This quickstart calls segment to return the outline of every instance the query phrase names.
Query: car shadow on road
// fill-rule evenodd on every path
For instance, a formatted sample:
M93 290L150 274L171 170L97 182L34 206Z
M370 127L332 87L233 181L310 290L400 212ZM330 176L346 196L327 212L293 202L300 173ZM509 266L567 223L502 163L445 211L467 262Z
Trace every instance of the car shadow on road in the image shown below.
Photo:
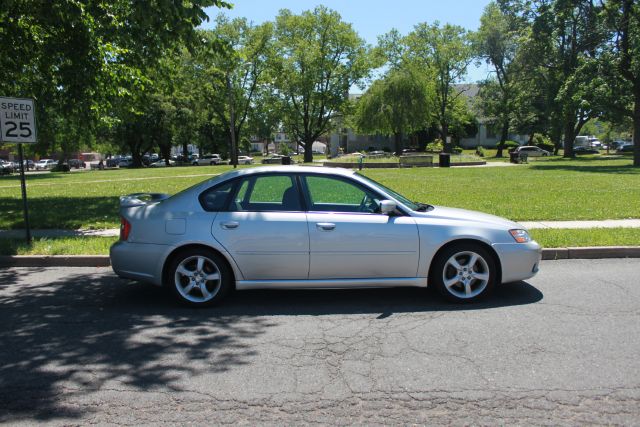
M434 292L421 288L346 289L338 290L260 290L236 292L220 307L215 309L216 314L261 316L278 315L320 315L343 314L383 314L400 313L445 311L478 310L535 303L543 299L543 294L536 288L525 282L517 282L498 286L492 296L480 302L468 304L456 304L447 302Z
M130 283L99 270L94 274L71 274L63 280L46 283L31 278L34 274L42 275L42 270L25 270L16 275L15 270L3 270L1 277L7 281L0 291L0 423L85 419L100 408L100 402L90 401L99 391L148 390L182 391L186 380L201 375L237 369L256 358L259 339L271 328L279 325L277 316L367 314L379 319L399 313L490 309L500 307L534 303L542 299L542 293L527 283L521 282L499 287L493 297L484 302L466 305L451 305L422 289L389 289L302 291L255 291L235 292L220 308L192 309L177 306L166 293L150 285Z

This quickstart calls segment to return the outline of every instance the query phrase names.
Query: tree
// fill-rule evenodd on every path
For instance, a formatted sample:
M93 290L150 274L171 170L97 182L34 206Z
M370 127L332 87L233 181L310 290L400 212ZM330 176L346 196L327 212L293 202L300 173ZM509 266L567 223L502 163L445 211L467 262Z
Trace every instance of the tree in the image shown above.
M437 22L432 25L422 23L415 26L413 32L409 34L407 38L409 58L419 66L429 70L435 78L435 95L436 105L435 114L439 127L440 133L445 144L445 152L451 152L451 144L446 141L449 134L449 129L454 118L452 112L455 101L462 95L462 91L456 90L453 85L459 82L466 74L468 66L472 59L472 53L468 32L461 27L448 24L442 26Z
M485 117L489 118L490 122L498 126L500 130L500 140L497 146L496 157L502 157L504 145L508 138L514 109L514 78L517 68L514 62L518 48L518 42L521 23L511 15L503 13L497 3L492 2L487 5L481 18L481 24L479 29L472 37L474 49L477 55L493 67L493 77L483 82L480 89L481 108Z
M309 163L313 160L312 145L315 140L329 130L333 119L345 113L349 105L348 96L349 88L367 77L372 67L370 49L348 23L343 22L339 14L321 5L312 11L306 11L297 16L286 10L282 10L276 19L275 38L275 49L271 58L271 79L283 113L284 127L293 139L302 141L305 149L304 160Z
M356 126L361 132L393 135L396 153L400 153L402 149L402 136L408 133L426 128L430 119L432 94L432 88L425 77L408 67L393 69L382 79L375 81L367 91L357 103L354 119Z
M640 166L640 6L634 0L611 0L606 3L606 11L610 30L616 36L610 38L611 48L616 54L615 66L626 83L621 93L631 93L631 97L621 96L618 104L619 110L632 119L633 124L634 166Z
M167 49L184 42L191 45L195 40L195 28L208 18L203 9L208 6L229 6L225 2L218 0L193 0L189 2L179 2L155 0L144 2L133 2L126 0L63 0L51 2L16 0L3 3L0 13L0 70L13 78L0 81L0 94L34 98L36 102L41 152L53 150L62 140L71 145L62 147L66 151L77 148L73 141L90 140L87 134L94 131L102 115L110 115L113 101L139 86L143 70ZM71 143L67 138L71 128L74 138Z
M222 15L216 19L216 28L212 31L202 32L203 37L210 41L212 46L216 41L225 48L219 51L202 51L198 60L204 65L200 82L203 91L217 119L229 131L229 141L240 142L242 131L253 108L259 90L265 83L267 64L273 41L273 23L267 23L257 26L250 25L245 18L230 21ZM229 152L232 164L237 165L237 146Z
M614 83L609 78L608 69L610 65L602 52L606 36L601 15L601 6L595 5L592 0L537 0L533 2L511 1L511 10L517 10L529 23L530 28L523 40L519 59L522 63L522 80L533 97L543 99L550 129L549 133L557 149L564 145L564 157L573 157L573 144L575 137L589 120L603 115L609 107L614 96L611 88Z

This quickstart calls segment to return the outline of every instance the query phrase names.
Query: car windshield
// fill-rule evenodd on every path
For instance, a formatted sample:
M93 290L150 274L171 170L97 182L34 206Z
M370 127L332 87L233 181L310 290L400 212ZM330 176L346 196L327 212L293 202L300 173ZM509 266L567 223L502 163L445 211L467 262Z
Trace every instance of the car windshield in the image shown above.
M420 210L423 205L411 201L405 197L391 189L376 181L359 173L355 173L360 177L369 182L382 189L397 200L412 210L416 211Z

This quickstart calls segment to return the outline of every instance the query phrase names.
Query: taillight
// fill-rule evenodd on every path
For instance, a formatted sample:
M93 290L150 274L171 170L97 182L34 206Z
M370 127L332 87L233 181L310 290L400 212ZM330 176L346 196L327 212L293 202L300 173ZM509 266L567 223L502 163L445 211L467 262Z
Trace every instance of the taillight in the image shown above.
M128 221L123 217L121 217L120 236L120 240L126 241L128 239L130 231L131 231L131 225L129 221Z

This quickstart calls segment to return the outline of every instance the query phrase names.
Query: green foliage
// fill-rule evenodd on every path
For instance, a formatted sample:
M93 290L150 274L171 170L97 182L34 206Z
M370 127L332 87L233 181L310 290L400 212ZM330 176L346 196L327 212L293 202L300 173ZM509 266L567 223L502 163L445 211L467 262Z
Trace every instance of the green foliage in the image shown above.
M432 142L427 144L426 147L426 151L431 152L439 152L443 151L444 145L442 140L440 139L436 139Z
M504 145L504 149L505 148L509 151L511 151L516 148L520 146L520 145L518 142L510 140L508 140L502 145Z
M101 125L113 121L113 102L142 90L146 80L145 74L162 54L182 43L192 45L195 41L195 28L208 18L203 8L210 6L228 7L228 3L218 0L193 0L189 2L171 2L156 0L145 2L133 2L126 0L65 0L49 2L16 0L4 2L0 11L2 42L0 46L0 68L4 75L13 77L0 80L0 93L6 96L30 97L35 99L39 139L36 151L43 154L62 149L65 154L93 143Z
M473 53L468 33L462 27L446 24L442 26L437 22L432 25L421 23L415 26L413 31L407 37L407 55L409 60L418 66L428 71L435 84L435 103L434 116L440 127L440 135L445 142L453 123L460 121L459 108L455 108L456 101L463 95L463 91L455 90L453 86L464 78L468 66L472 59Z
M408 67L393 69L382 79L375 81L367 91L357 103L354 121L358 129L362 132L395 136L396 143L395 152L401 152L401 136L427 127L433 111L432 100L432 89L425 77Z
M305 152L304 159L306 163L312 161L312 145L315 140L329 130L333 119L348 113L349 104L347 94L352 85L361 83L363 79L368 76L373 64L373 58L365 42L348 23L344 22L338 13L320 5L312 11L306 11L297 16L288 10L282 10L276 18L274 53L271 58L271 76L282 115L285 129L292 139L300 140L304 144Z

